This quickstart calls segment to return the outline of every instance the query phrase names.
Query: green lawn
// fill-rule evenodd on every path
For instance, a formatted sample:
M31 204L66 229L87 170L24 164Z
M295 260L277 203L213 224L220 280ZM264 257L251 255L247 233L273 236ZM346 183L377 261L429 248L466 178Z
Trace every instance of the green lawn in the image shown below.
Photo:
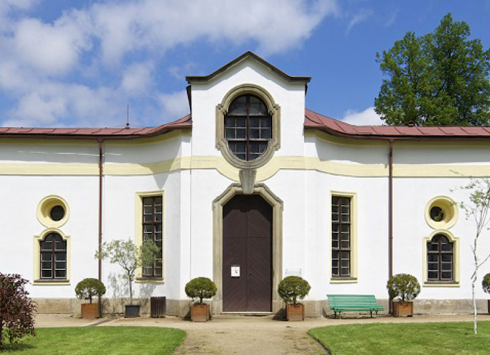
M332 355L357 354L394 354L398 355L407 354L427 354L431 355L444 354L490 354L490 322L478 322L479 335L473 336L473 323L438 323L384 324L369 324L333 326L311 329L308 333L326 347Z
M186 336L185 332L178 329L150 327L74 327L70 328L36 328L37 336L24 339L19 343L10 348L9 344L5 344L4 349L5 353L34 354L38 355L49 354L77 355L88 354L92 355L101 354L172 354Z

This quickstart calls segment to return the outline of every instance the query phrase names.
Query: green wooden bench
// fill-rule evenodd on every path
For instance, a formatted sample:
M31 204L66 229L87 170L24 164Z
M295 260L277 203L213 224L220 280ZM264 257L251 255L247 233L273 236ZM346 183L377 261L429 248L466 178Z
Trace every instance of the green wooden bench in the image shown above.
M341 312L352 312L369 311L372 317L373 311L377 315L379 311L383 311L385 307L378 305L378 304L374 295L335 295L327 294L330 309L334 311L336 319L338 312L341 319Z

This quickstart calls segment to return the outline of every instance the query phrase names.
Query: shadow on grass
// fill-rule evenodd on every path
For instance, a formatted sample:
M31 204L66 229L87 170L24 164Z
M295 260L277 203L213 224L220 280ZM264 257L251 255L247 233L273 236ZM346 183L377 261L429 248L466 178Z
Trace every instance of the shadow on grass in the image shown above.
M23 343L5 344L4 344L3 348L0 352L1 353L14 353L21 352L29 350L33 350L37 347L33 345L28 343L22 342Z

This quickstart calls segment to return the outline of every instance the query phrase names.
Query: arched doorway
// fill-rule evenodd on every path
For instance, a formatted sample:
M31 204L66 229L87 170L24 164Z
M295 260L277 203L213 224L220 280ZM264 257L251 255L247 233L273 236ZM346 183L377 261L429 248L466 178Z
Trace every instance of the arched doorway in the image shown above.
M272 312L272 239L273 207L259 195L245 195L237 194L223 206L223 312Z

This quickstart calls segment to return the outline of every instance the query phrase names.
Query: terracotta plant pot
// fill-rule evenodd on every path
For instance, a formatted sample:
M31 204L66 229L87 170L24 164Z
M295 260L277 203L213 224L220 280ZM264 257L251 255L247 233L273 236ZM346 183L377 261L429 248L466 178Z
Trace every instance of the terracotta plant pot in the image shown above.
M140 315L140 305L125 305L125 318L132 318L139 317Z
M401 301L397 302L393 302L393 315L396 317L404 317L402 316L412 317L413 315L413 302L404 302Z
M302 304L295 304L297 305L291 304L287 304L286 307L286 317L288 321L303 321L305 318L305 314L304 305Z
M81 317L87 319L94 319L98 318L99 314L98 309L98 305L97 303L94 303L90 304L81 304Z
M208 304L202 303L204 304L193 304L191 307L191 320L197 322L205 322L209 320L210 318L210 307Z

